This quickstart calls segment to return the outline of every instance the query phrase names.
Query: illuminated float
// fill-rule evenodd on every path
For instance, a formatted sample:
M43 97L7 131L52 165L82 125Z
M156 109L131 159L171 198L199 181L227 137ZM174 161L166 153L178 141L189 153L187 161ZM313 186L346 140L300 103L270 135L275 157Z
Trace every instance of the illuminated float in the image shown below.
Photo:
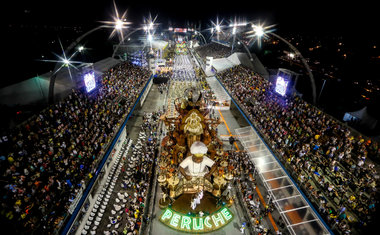
M185 90L181 98L176 99L175 106L178 116L169 118L165 114L161 118L167 128L168 132L161 142L161 154L158 161L159 171L158 181L162 192L159 205L163 212L159 218L161 222L173 229L185 232L204 233L216 230L226 225L233 220L233 214L229 209L234 200L231 192L232 172L232 167L228 165L223 149L223 144L217 136L216 128L220 123L219 119L213 119L209 117L206 103L203 99L199 88L193 87Z

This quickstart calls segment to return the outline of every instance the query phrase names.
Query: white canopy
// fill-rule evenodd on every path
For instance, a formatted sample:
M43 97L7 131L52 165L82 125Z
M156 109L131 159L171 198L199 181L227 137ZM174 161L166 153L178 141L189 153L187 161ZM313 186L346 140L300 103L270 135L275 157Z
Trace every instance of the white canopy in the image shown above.
M346 112L343 118L343 121L348 121L346 122L354 121L358 122L361 125L370 129L374 129L375 128L377 124L377 120L368 114L367 107L365 107L361 109L356 111L350 112Z

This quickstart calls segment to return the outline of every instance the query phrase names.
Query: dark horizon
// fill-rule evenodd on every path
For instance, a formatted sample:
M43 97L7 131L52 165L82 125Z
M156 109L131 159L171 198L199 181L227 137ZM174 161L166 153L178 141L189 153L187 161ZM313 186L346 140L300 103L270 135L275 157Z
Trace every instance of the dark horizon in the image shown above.
M330 39L342 37L353 56L349 57L356 66L349 66L345 76L369 77L372 81L380 79L376 70L369 70L367 61L370 56L376 56L380 48L379 37L376 33L376 19L375 8L365 4L356 5L348 3L332 5L321 2L298 2L291 4L282 2L278 3L257 2L248 4L242 1L235 1L229 4L223 3L216 5L202 1L180 2L176 1L156 2L132 2L114 1L120 15L127 11L127 20L132 22L131 28L140 26L148 16L157 17L157 21L164 30L167 26L186 27L188 23L194 23L198 27L200 22L203 29L210 27L211 21L215 22L218 18L224 25L229 24L231 20L256 20L267 25L275 25L276 33L284 37L298 36ZM107 1L97 2L85 0L79 1L68 0L60 5L50 1L29 2L31 1L12 2L7 20L7 45L4 56L8 58L6 64L5 77L1 83L1 87L19 82L54 69L54 64L40 61L44 59L57 59L53 53L60 55L62 53L57 41L61 40L64 48L68 46L74 39L88 30L101 25L101 21L111 21L114 14L113 1ZM110 55L110 49L117 38L109 40L107 32L103 31L86 39L87 45L94 44L88 52L87 59L94 62ZM367 55L368 48L372 45L378 45L374 55ZM333 53L334 48L324 48L325 53ZM299 48L303 53L307 54L307 48ZM20 63L23 63L23 70L19 70ZM269 68L274 66L267 64Z

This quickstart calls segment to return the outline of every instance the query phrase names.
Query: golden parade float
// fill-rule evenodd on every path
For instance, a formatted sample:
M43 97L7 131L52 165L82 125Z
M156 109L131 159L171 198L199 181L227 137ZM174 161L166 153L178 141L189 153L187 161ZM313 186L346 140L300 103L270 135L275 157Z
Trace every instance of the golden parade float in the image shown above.
M161 143L161 154L158 160L159 171L158 180L162 192L159 201L159 205L163 212L160 217L160 221L171 228L184 232L199 233L207 233L218 229L226 225L233 220L233 215L229 208L233 203L234 199L231 192L231 183L233 179L232 169L227 160L223 150L223 144L217 135L217 127L220 123L219 119L211 119L208 114L209 110L206 106L199 89L192 87L185 90L182 98L176 98L175 107L178 117L168 117L164 114L161 118L168 131Z

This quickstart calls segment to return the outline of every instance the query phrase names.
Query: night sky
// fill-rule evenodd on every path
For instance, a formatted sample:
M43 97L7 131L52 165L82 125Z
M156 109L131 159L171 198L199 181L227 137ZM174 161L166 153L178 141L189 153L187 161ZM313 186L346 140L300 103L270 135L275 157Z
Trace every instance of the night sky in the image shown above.
M197 24L201 21L203 29L211 26L211 20L215 22L217 18L227 24L236 17L239 20L259 20L267 25L274 24L278 33L283 36L290 32L301 33L317 33L323 35L335 34L339 33L347 35L357 45L365 45L371 40L378 40L376 34L379 27L376 12L377 8L372 3L339 1L317 1L247 1L235 0L230 3L223 1L202 1L198 0L186 1L146 1L142 0L128 1L114 0L121 15L127 9L127 19L133 23L130 27L139 27L150 13L154 18L157 14L157 22L161 23L164 28L170 23L176 27L186 27L188 22ZM114 14L113 0L101 1L78 0L52 1L10 1L3 10L7 27L5 41L6 46L3 54L10 60L6 61L8 69L6 78L1 80L1 86L48 72L37 68L42 62L37 61L43 55L45 59L56 59L52 52L60 54L60 49L48 43L59 38L65 46L79 35L70 35L65 31L51 27L62 26L72 27L80 25L85 31L100 25L100 21L111 21ZM24 67L23 71L16 78L11 72L18 69L22 60ZM100 40L107 41L106 35L96 37ZM11 75L13 81L8 80ZM98 50L99 46L93 49Z
M236 16L248 17L246 19L261 19L271 24L277 24L280 28L297 30L338 31L359 31L373 29L369 33L376 30L379 22L376 15L376 7L371 2L359 1L248 1L233 0L233 4L223 1L201 1L197 0L189 1L146 1L142 0L136 1L127 1L115 0L120 13L128 9L128 17L133 22L137 23L141 22L143 17L149 14L158 15L158 21L164 23L169 19L174 22L198 21L203 19L204 23L216 18L216 16L228 20ZM52 1L11 1L10 13L7 20L11 22L24 22L42 24L88 24L109 19L113 11L113 4L111 0L101 1L78 0Z

